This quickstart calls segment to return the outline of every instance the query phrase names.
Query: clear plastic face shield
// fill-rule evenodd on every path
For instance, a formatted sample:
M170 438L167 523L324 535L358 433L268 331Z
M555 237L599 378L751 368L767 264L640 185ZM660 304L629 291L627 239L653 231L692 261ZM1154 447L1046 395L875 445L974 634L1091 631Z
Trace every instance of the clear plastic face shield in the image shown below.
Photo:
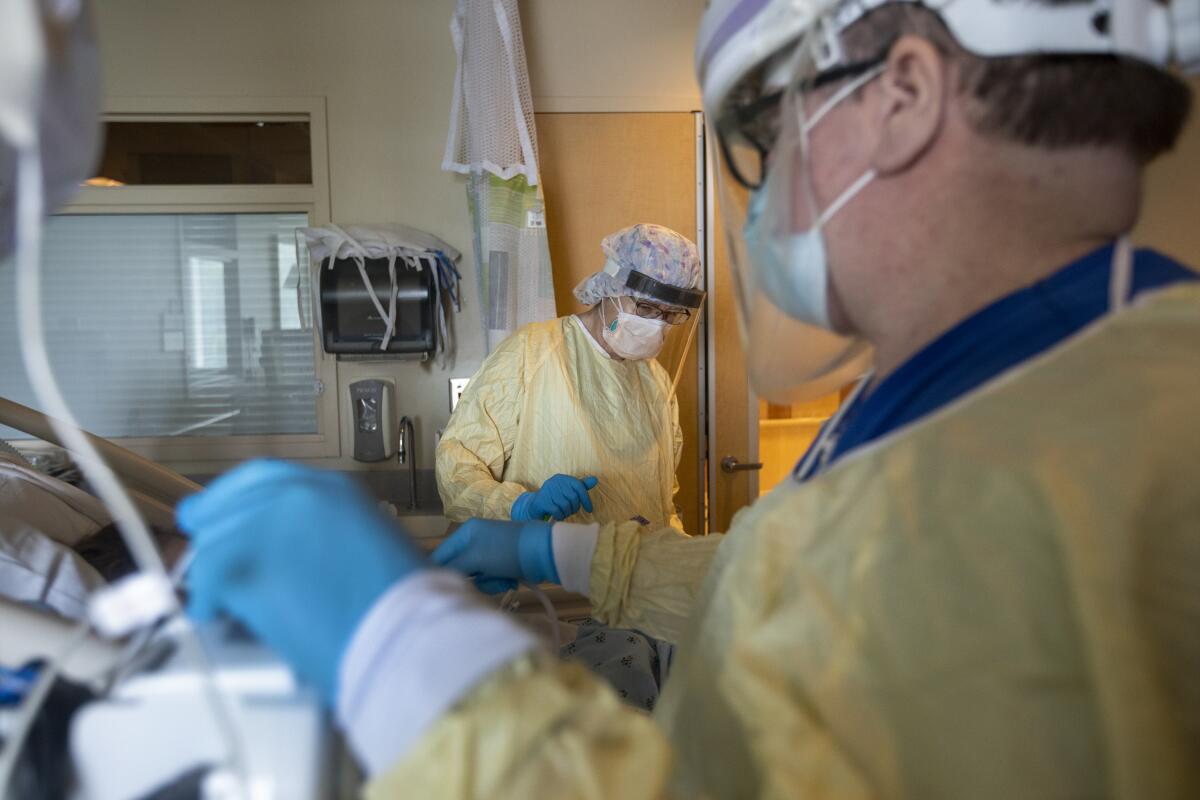
M822 207L813 193L810 134L823 119L866 83L882 72L882 59L852 64L830 56L829 36L813 32L792 47L783 61L773 62L741 99L729 103L715 123L718 186L749 377L757 395L776 403L794 403L826 394L863 375L869 367L872 353L866 341L832 332L829 311L829 269L822 226L872 180L869 171L845 187L836 187L836 195Z
M639 358L655 358L671 377L671 394L675 392L688 360L703 309L705 291L698 289L686 289L661 282L641 272L630 271L625 286L635 294L616 298L606 298L601 301L600 310L606 342L621 355L635 360Z

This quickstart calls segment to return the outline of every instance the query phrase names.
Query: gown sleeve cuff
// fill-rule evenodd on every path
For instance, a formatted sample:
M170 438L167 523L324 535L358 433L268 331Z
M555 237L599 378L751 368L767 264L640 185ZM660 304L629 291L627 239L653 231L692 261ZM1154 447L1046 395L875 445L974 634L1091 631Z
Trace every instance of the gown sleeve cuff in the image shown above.
M579 524L560 522L552 527L552 544L555 566L562 586L569 591L588 596L592 562L596 547L599 529L599 524Z
M478 682L538 645L534 635L500 613L483 605L461 575L445 570L426 570L396 583L376 601L354 632L340 663L336 716L351 746L367 773L373 777L394 766L431 726Z

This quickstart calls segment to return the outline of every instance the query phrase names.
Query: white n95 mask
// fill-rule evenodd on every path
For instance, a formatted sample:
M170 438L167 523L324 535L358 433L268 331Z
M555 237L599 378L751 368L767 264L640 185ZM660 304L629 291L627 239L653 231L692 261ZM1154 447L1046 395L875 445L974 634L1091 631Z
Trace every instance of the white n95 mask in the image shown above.
M647 319L624 311L614 302L618 310L616 318L602 327L602 335L609 346L619 357L631 360L641 360L655 357L662 349L669 324L664 320Z

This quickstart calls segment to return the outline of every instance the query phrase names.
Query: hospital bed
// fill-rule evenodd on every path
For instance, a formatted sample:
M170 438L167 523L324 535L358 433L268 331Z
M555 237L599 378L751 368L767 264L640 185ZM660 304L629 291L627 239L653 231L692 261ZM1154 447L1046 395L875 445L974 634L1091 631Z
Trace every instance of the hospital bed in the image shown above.
M107 689L101 698L83 707L73 718L70 745L72 763L80 782L78 798L154 797L153 792L178 781L193 780L205 766L228 762L229 738L212 712L204 684L205 676L179 643L169 623L157 632L157 643L108 640L90 633L80 641L77 622L0 598L0 665L11 666L47 658L61 658L60 675L71 682ZM315 798L358 796L359 772L317 700L272 653L226 623L199 631L237 730L237 746L251 780L264 797ZM146 520L157 526L172 527L176 503L202 488L200 484L101 437L86 435L118 476ZM575 623L589 616L588 599L557 587L544 587L541 593L524 586L504 599L505 606L550 641L570 641ZM55 445L63 446L47 417L38 411L0 397L0 424ZM412 529L417 545L429 553L448 532L431 521L428 515L410 517L400 514L397 521ZM557 637L547 617L547 603L557 621ZM214 779L228 779L229 775L214 771ZM142 654L131 660L131 652L139 646Z
M289 668L246 634L226 622L199 630L204 656L189 647L182 620L167 620L152 631L117 639L102 638L63 616L0 597L0 665L12 668L38 661L56 663L60 678L94 691L97 698L75 711L70 724L70 758L78 783L73 797L99 800L153 796L170 788L195 785L198 796L221 791L220 784L244 775L256 796L279 798L351 797L357 794L358 774L314 693L299 683ZM201 486L159 464L90 433L88 438L123 482L139 511L150 524L171 527L176 504ZM35 410L0 397L0 424L61 446L48 418ZM4 779L4 750L0 747L0 780ZM205 669L197 658L208 659L212 669Z
M200 490L201 486L172 470L98 436L86 434L89 439L113 470L120 478L144 517L152 524L170 527L173 523L174 506L184 497ZM0 396L0 426L10 427L55 445L63 446L48 418L40 412Z

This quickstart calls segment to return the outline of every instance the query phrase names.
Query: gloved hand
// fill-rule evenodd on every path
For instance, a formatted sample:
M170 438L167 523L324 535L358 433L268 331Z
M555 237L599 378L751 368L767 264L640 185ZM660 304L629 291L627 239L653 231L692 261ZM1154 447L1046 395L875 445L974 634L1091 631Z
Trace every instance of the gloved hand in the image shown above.
M178 527L192 537L194 555L188 574L189 614L199 620L209 620L222 610L237 618L314 684L328 704L336 705L337 679L342 655L363 616L387 589L404 577L428 565L424 556L351 478L344 475L276 461L251 461L216 480L207 490L184 500L177 509Z
M590 513L594 509L587 492L599 483L596 477L590 476L581 480L570 475L558 474L545 481L538 491L525 493L518 497L511 509L510 518L515 521L541 521L548 517L558 521L563 520L578 512L582 508Z
M432 559L435 564L453 569L472 577L480 590L488 594L496 594L516 587L518 579L533 584L548 582L559 583L559 578L554 561L551 534L552 524L544 522L513 522L470 518L433 552Z

